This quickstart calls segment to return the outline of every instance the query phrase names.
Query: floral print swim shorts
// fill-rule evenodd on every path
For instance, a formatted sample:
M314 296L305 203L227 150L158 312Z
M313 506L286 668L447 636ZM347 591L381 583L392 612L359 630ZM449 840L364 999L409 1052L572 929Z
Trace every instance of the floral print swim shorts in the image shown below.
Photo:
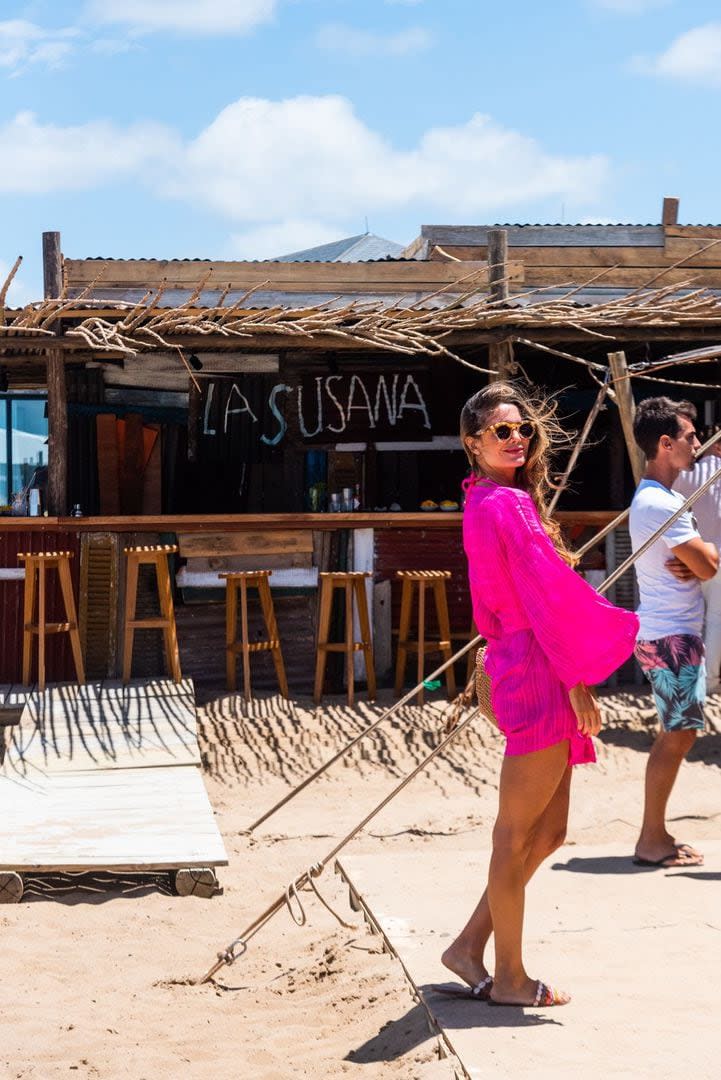
M664 731L703 730L705 725L703 708L706 692L705 652L703 641L700 637L688 634L678 634L649 641L637 640L634 654L651 685L656 706Z

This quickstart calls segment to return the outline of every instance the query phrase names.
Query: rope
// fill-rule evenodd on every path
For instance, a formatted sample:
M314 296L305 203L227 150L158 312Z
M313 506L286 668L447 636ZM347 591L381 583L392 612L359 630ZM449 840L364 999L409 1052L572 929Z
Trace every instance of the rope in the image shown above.
M478 646L483 638L479 635L461 648L456 654L446 661L382 714L335 754L288 793L248 827L247 832L251 833L309 785L369 734L417 695L424 683L435 679L473 647Z
M464 730L480 711L477 707L425 757L414 769L341 840L332 849L326 856L291 882L266 910L223 950L217 952L217 962L195 984L207 983L225 965L230 965L238 958L235 950L240 945L244 946L240 955L246 951L249 939L257 933L287 901L287 896L292 895L298 900L298 892L305 886L312 883L312 878L321 874L329 862L337 856L343 848L413 780L455 738Z
M268 908L223 950L217 953L216 963L197 982L201 984L210 981L223 966L232 964L237 959L236 948L242 946L241 956L247 950L248 942L285 904L297 925L304 925L307 918L298 894L309 883L320 900L342 924L346 925L320 895L312 879L321 875L327 864L425 768L456 738L481 711L477 706L469 715L449 732L429 755L421 762L324 857L293 880ZM684 502L680 508L610 575L598 590L599 594L605 593L647 549L721 477L721 466L705 483ZM481 641L480 634L461 649L434 674L435 676ZM309 777L283 801L287 802L314 778ZM363 733L331 759L336 760L362 737ZM407 699L403 699L383 715L388 716ZM706 448L721 437L720 432L701 449ZM298 914L293 913L292 900L298 904ZM366 732L378 725L380 718ZM315 775L329 766L329 761ZM417 691L417 686L407 698Z

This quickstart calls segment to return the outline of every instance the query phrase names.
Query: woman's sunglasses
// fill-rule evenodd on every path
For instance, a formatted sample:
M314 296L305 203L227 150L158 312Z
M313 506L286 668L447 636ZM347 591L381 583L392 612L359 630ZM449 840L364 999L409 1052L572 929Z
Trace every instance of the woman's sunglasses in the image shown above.
M514 432L517 432L520 437L524 439L529 439L535 434L535 422L528 420L517 422L499 422L491 425L478 434L483 435L488 431L493 432L499 441L504 442L509 440Z

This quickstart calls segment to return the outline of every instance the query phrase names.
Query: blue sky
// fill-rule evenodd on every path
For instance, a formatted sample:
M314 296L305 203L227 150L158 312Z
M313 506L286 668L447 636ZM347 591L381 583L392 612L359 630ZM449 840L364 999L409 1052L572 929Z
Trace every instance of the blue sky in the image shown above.
M718 188L721 156L717 119L721 95L721 9L708 0L279 0L0 0L0 277L21 253L25 261L10 299L18 304L41 295L40 233L59 229L66 256L263 258L364 231L366 217L371 231L406 244L418 234L422 223L484 223L510 221L658 221L663 195L681 196L680 221L721 222Z

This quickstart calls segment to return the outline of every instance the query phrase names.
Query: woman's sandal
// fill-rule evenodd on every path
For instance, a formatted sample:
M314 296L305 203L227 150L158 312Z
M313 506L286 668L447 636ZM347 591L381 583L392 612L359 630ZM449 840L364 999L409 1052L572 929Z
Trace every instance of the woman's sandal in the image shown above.
M542 1008L554 1006L561 1006L569 1003L563 999L559 992L541 981L539 979L536 984L536 993L533 1002L529 1003L496 1001L488 996L488 1004L495 1006L518 1007L523 1008Z
M488 975L473 987L469 986L464 987L452 985L434 985L430 988L435 992L445 996L460 998L468 1000L485 1001L490 1001L490 991L493 984L492 976Z

